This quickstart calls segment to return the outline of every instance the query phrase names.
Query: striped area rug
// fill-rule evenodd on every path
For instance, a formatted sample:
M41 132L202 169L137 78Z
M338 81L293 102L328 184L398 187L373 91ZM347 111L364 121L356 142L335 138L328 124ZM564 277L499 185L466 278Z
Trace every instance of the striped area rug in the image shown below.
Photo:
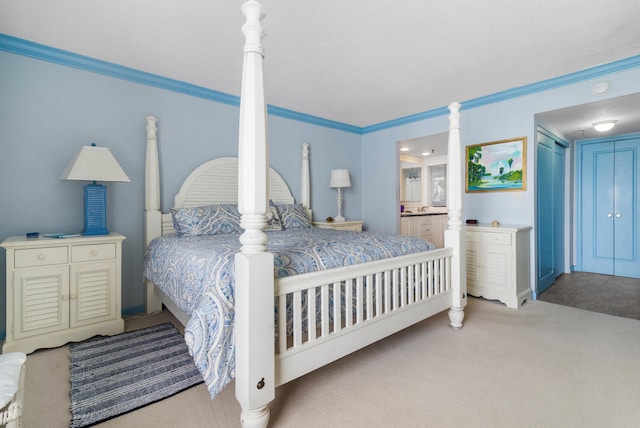
M71 428L86 427L123 414L168 397L203 382L202 377L189 354L183 337L170 322L155 326L114 336L96 339L70 345L71 357Z

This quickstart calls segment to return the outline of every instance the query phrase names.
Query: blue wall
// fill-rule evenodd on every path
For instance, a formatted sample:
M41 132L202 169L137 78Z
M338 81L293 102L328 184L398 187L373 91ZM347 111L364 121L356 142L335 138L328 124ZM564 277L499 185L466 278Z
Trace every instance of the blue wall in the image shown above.
M146 135L146 116L153 115L158 118L162 194L161 203L163 210L170 208L181 183L189 172L204 161L216 157L237 155L238 110L235 106L157 88L7 52L0 51L0 220L0 240L27 232L80 231L83 226L83 182L59 180L59 174L80 147L91 142L108 147L131 179L131 183L108 183L108 228L126 235L123 246L122 305L124 314L143 311L143 284L142 269L143 251L144 167ZM349 168L353 186L344 192L346 218L361 218L360 134L278 117L269 117L270 163L287 181L297 201L300 196L301 149L304 142L310 143L311 162L310 166L314 220L337 214L336 191L329 188L329 171L338 167ZM3 249L0 253L0 307L5 313L5 259ZM0 318L0 331L5 331L5 318L3 314Z
M109 147L131 179L131 183L111 183L108 192L108 227L127 236L123 249L123 313L134 313L143 311L143 280L142 276L145 131L145 117L151 114L158 118L163 211L168 209L182 181L191 170L209 158L237 155L238 115L236 97L222 94L210 98L210 91L66 53L4 36L0 41L0 240L27 232L77 231L83 227L82 183L59 180L58 175L80 146L92 142ZM300 160L302 143L309 142L311 149L311 179L314 220L337 214L336 191L328 187L329 170L341 167L350 169L352 186L344 192L344 213L347 218L364 220L366 229L385 232L397 232L399 219L397 210L398 184L397 141L446 132L448 127L447 110L443 108L362 129L269 106L270 164L284 176L296 198L300 196ZM527 191L465 195L463 217L488 222L496 219L505 224L534 224L535 113L640 92L640 59L636 56L628 61L469 101L462 100L462 146L522 136L528 136ZM603 76L613 84L613 90L604 97L593 97L591 86ZM5 308L5 264L3 250L0 255L0 308ZM0 317L0 331L4 330L5 317Z
M463 219L474 218L485 224L497 220L502 224L514 224L535 226L535 135L536 129L535 114L557 109L640 92L640 68L636 67L602 75L515 97L485 104L476 102L466 103L462 99L461 122L461 136L463 159L465 154L465 146L525 136L527 137L527 189L523 192L506 192L472 193L463 195ZM395 231L400 218L395 206L384 201L397 201L398 190L397 186L398 169L388 160L397 157L396 141L445 132L449 126L446 116L442 115L404 125L363 134L362 143L362 182L367 184L363 186L363 207L376 206L375 210L363 209L363 216L369 227L374 230ZM604 97L595 97L591 91L593 84L604 78L612 84L612 91ZM531 235L531 285L535 286L535 228ZM465 109L465 105L477 105Z

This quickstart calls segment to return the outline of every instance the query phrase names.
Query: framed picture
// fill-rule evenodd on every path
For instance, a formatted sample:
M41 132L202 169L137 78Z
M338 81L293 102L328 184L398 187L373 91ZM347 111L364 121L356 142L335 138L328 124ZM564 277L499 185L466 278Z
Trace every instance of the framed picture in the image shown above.
M466 192L509 191L526 191L526 137L511 139L479 144L466 147L467 170L466 177Z

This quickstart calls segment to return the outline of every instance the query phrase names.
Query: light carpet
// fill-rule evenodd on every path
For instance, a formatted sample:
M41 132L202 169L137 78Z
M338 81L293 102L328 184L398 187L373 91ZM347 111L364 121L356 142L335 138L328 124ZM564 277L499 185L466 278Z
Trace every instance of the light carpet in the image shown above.
M78 343L70 344L71 364L71 409L72 415L71 428L85 427L120 415L163 399L203 382L202 377L189 354L183 337L170 322L159 325L118 335Z
M469 297L464 328L456 331L449 327L446 311L388 338L278 388L271 409L270 427L277 428L387 428L391 427L414 428L568 428L637 427L640 413L640 321L601 314L539 301L528 302L519 309L511 309L502 304ZM100 428L194 427L223 428L240 427L240 410L232 383L212 401L205 386L201 384L166 399L98 424ZM24 426L30 428L68 428L71 415L69 408L69 346L39 350L28 356ZM128 318L124 327L129 331L171 321L180 330L180 324L167 311L155 315Z

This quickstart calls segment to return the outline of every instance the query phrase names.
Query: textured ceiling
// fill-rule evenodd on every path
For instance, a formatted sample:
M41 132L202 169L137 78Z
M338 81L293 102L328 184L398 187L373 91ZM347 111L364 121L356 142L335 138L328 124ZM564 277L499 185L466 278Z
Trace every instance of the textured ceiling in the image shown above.
M263 22L266 32L265 80L268 103L275 106L360 127L369 126L448 105L452 101L465 101L637 55L640 51L640 0L545 0L527 1L501 0L330 0L316 1L290 0L262 0L268 15ZM0 5L0 32L20 38L230 94L239 95L243 39L240 29L244 19L240 11L241 0L57 0L1 0Z

